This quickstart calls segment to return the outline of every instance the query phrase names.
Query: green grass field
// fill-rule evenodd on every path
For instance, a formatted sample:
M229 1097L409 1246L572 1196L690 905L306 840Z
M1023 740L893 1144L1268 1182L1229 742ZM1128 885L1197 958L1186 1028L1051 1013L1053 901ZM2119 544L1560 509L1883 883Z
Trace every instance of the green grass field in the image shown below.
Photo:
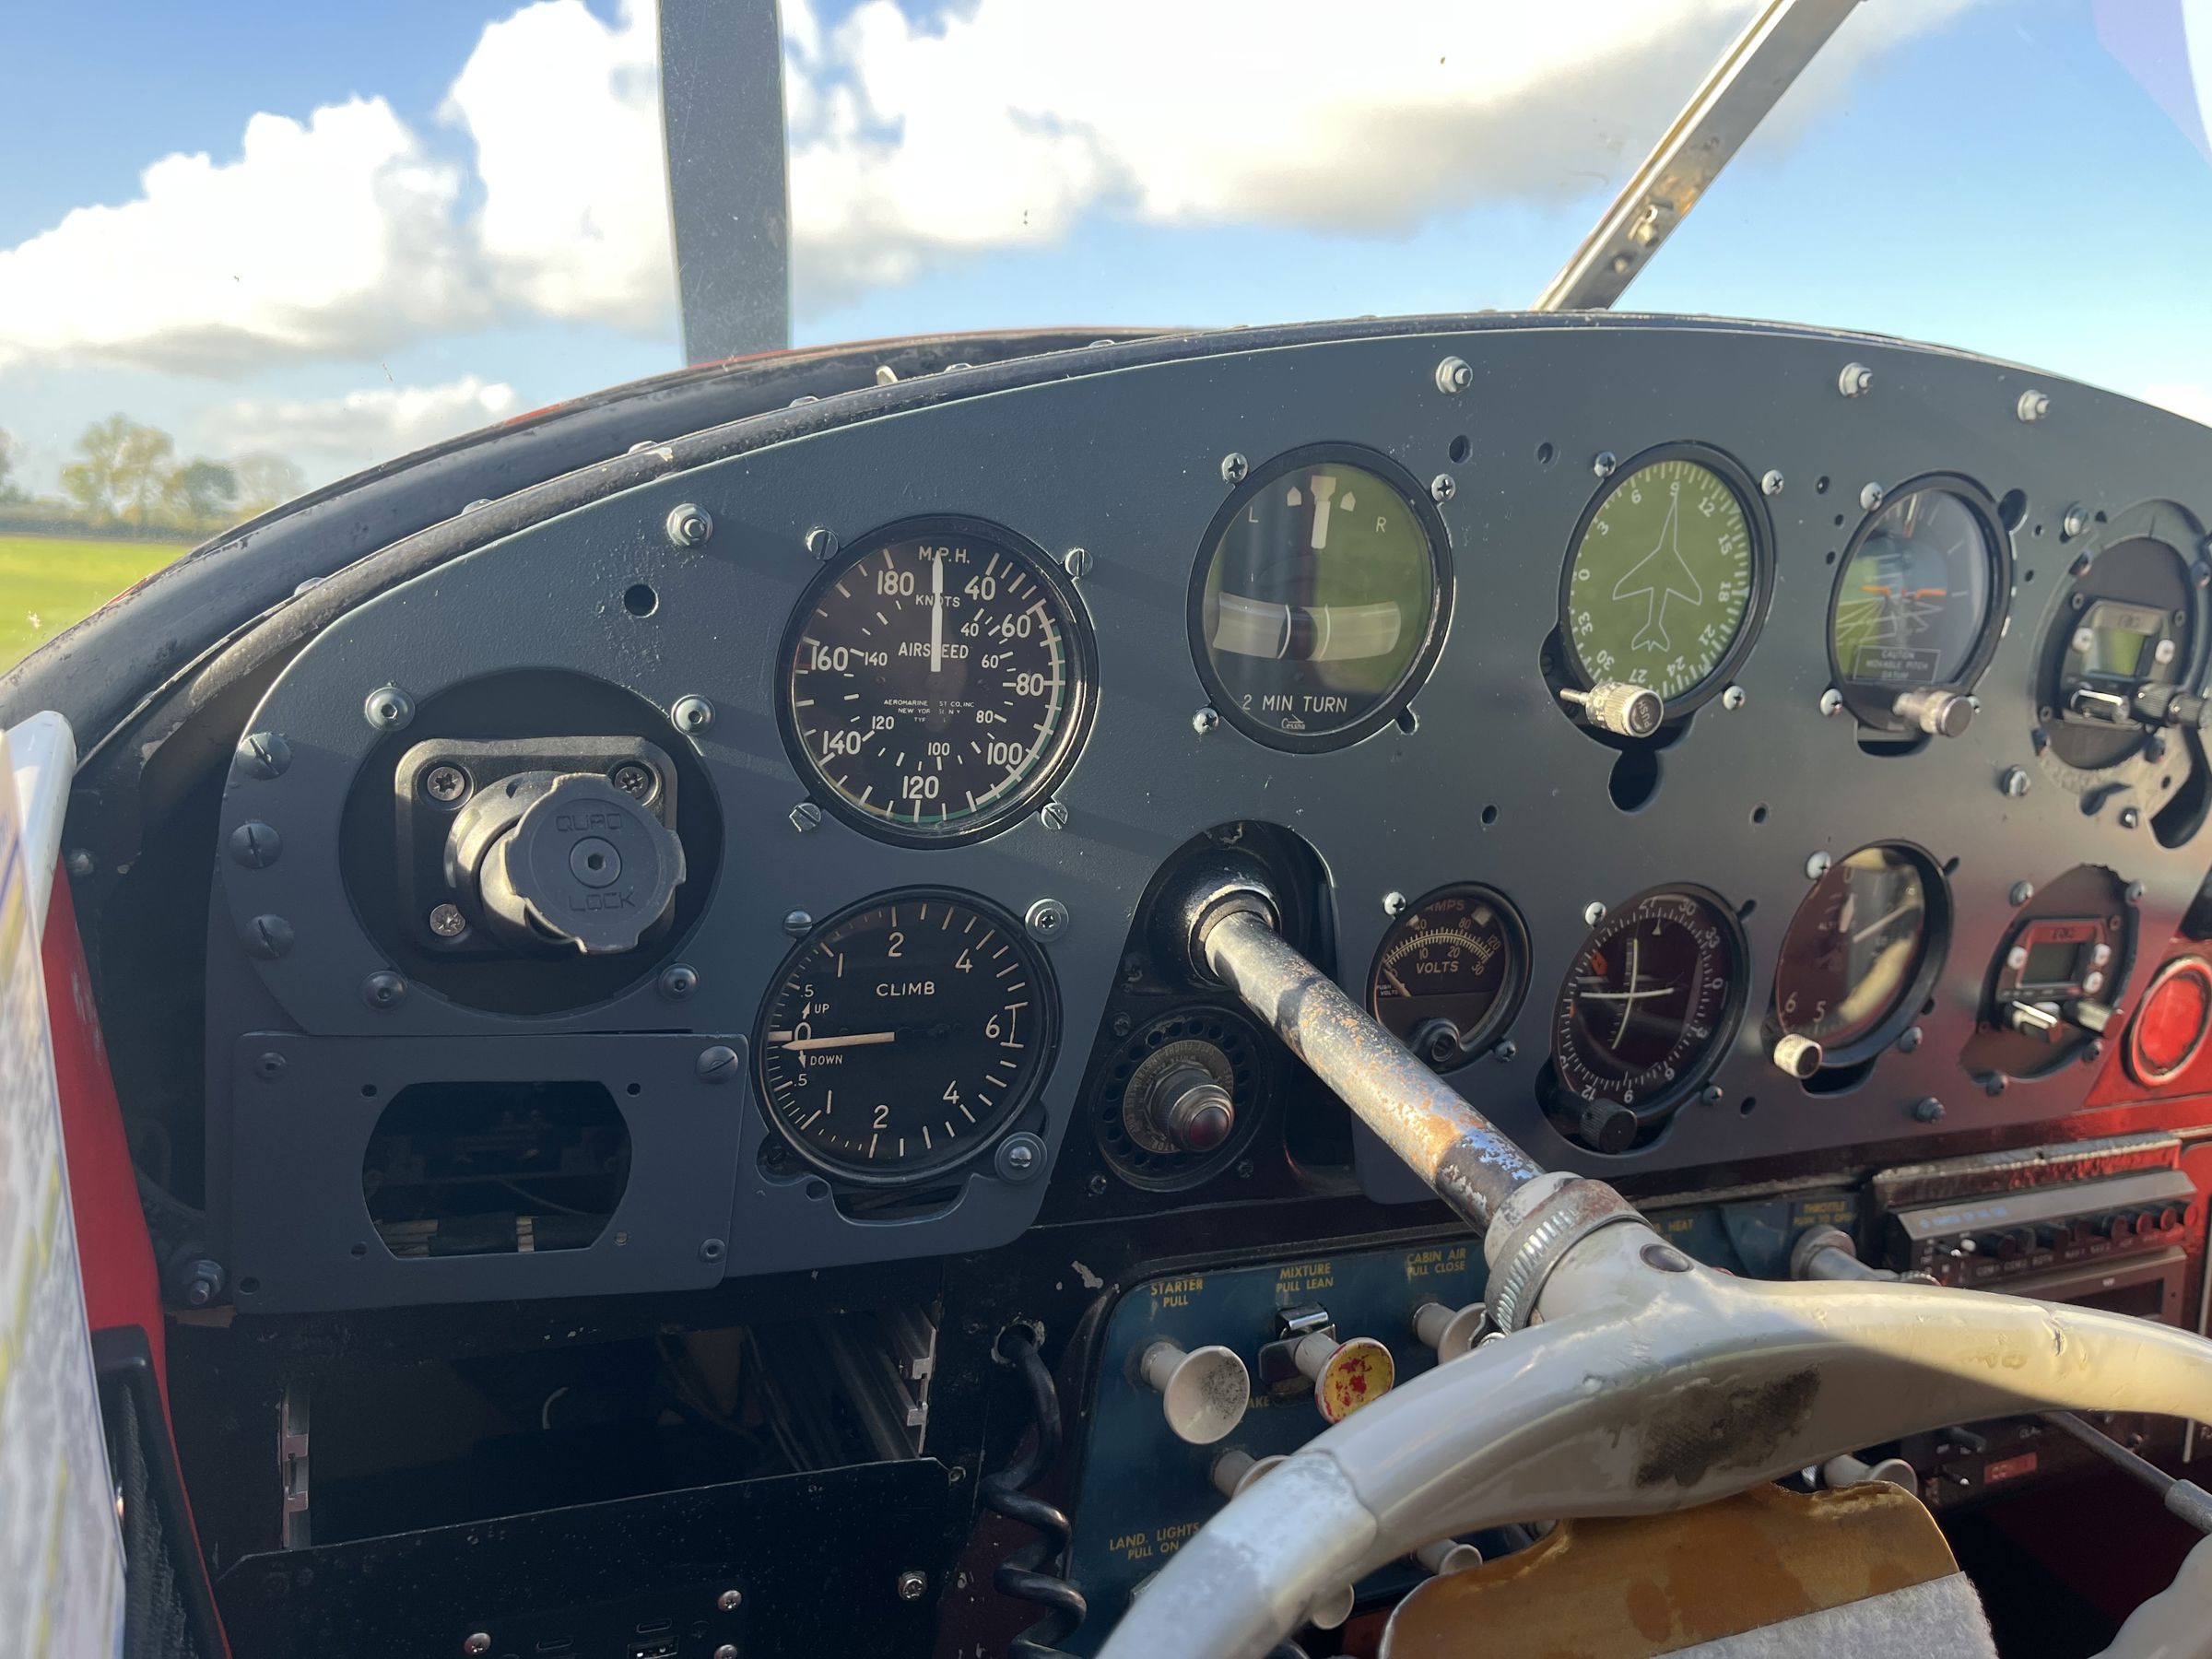
M187 549L185 544L67 538L0 533L0 670L9 667L39 645L152 571L172 561Z

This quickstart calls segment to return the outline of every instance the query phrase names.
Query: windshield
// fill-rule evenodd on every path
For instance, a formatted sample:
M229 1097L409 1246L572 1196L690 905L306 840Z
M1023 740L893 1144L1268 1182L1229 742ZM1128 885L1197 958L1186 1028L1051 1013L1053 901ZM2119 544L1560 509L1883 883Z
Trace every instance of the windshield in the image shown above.
M308 488L487 423L682 363L659 101L658 17L643 0L182 9L133 0L94 27L68 8L18 8L0 31L14 82L0 118L0 661L10 660L185 546ZM1443 6L1414 0L976 0L945 6L787 2L782 9L795 343L1026 325L1207 325L1529 305L1759 6L1754 0L1558 0L1540 6ZM2201 289L2212 195L2194 64L2212 56L2212 5L2203 0L1918 0L1858 7L1627 292L1620 308L1764 317L1878 330L2018 359L2212 418ZM735 65L733 100L769 84Z

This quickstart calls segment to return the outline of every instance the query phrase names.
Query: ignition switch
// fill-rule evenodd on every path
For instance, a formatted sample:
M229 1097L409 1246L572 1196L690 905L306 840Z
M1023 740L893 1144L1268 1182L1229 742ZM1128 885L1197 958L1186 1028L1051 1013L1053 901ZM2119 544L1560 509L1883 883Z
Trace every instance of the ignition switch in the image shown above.
M601 773L532 771L511 776L477 794L456 814L444 845L445 876L453 889L474 892L488 929L512 947L598 955L630 951L667 911L687 873L681 841L641 801Z

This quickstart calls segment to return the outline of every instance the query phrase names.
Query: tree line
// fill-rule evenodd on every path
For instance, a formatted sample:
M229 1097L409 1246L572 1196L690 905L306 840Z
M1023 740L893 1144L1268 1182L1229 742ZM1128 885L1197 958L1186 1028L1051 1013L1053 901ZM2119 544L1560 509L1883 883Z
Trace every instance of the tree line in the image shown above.
M0 429L0 512L22 511L97 528L128 525L137 529L206 534L266 512L302 492L306 478L295 463L276 454L252 453L227 461L200 456L180 459L171 434L118 413L90 424L79 438L73 459L60 469L60 498L32 498L15 479L21 447L10 434Z

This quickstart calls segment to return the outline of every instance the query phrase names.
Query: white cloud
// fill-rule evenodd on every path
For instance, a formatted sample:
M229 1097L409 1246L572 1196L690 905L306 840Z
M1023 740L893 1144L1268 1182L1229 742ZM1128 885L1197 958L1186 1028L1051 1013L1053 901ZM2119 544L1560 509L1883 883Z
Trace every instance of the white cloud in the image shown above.
M320 108L306 124L265 112L248 121L239 159L219 165L205 154L167 156L145 170L138 198L124 205L76 209L52 229L0 254L0 369L15 359L38 356L202 374L230 374L271 360L368 355L389 338L472 326L487 311L453 217L463 174L432 159L381 98Z
M382 386L324 399L240 399L207 409L199 420L200 432L210 448L226 455L271 451L293 458L316 476L332 476L394 457L506 418L515 412L518 399L514 387L469 375L441 386Z
M2212 427L2212 387L2198 383L2170 382L2146 386L2141 394L2143 400Z

